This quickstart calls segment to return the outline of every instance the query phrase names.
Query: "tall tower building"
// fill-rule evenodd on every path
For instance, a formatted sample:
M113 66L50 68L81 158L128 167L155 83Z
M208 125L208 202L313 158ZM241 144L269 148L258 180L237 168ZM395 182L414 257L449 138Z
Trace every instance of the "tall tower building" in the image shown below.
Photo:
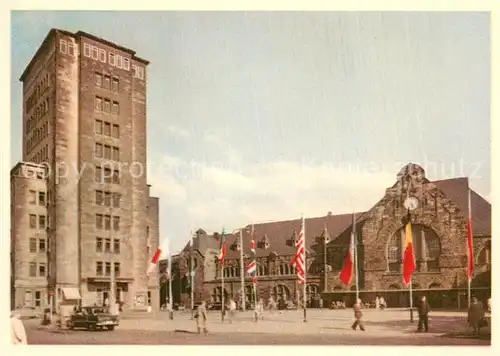
M23 85L23 116L22 162L16 165L11 173L12 199L12 279L14 290L13 305L19 307L25 305L44 307L52 299L57 306L68 299L81 298L83 305L100 304L110 296L111 280L114 274L117 290L117 299L125 303L125 307L159 307L158 275L147 277L146 272L150 256L156 250L159 240L159 199L150 196L147 181L146 90L147 67L149 62L136 56L134 51L81 31L74 33L53 29L48 34L20 78Z

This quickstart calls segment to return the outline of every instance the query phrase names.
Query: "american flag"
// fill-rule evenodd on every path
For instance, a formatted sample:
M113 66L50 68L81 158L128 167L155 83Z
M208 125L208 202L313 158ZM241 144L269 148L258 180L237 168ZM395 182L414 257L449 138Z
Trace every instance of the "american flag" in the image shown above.
M296 245L296 254L292 262L292 266L294 266L297 271L298 283L301 284L304 282L305 278L305 222L303 217L302 219L301 228Z

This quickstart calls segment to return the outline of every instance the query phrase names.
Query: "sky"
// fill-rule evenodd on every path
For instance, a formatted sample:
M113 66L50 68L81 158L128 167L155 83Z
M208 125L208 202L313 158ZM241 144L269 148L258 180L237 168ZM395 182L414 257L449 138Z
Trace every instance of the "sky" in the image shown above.
M51 28L88 32L136 51L138 56L151 62L148 68L148 180L152 187L152 194L160 198L160 239L169 239L173 251L179 251L190 237L190 231L202 228L208 232L234 229L255 222L295 219L301 216L312 217L370 209L396 180L397 173L409 162L421 164L430 180L469 176L472 188L490 201L490 21L488 13L320 12L175 12L13 11L12 16L12 97L11 164L21 159L22 86L18 78Z

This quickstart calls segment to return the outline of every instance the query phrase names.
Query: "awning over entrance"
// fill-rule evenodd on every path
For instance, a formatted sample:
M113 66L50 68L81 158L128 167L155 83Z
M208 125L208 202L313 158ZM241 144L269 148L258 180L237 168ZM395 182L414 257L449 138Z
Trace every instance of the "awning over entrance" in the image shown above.
M66 287L61 289L65 300L77 300L81 299L80 294L78 288Z

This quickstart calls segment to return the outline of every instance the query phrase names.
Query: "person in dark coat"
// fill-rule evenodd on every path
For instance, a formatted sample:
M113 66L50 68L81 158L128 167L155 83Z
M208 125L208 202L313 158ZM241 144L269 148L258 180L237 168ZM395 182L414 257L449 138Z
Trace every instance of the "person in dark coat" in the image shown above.
M482 321L483 323L484 317L484 313L485 313L483 304L475 297L473 297L469 308L468 317L468 321L469 325L473 328L474 332L474 334L479 334L481 326Z
M352 327L353 330L356 330L358 325L361 331L365 331L365 330L364 324L362 318L363 314L361 309L362 309L361 299L357 299L357 300L353 307L355 320L351 327Z
M421 332L422 331L428 332L428 316L430 311L430 307L425 296L421 296L418 306L418 314L419 318L418 327L417 331Z

